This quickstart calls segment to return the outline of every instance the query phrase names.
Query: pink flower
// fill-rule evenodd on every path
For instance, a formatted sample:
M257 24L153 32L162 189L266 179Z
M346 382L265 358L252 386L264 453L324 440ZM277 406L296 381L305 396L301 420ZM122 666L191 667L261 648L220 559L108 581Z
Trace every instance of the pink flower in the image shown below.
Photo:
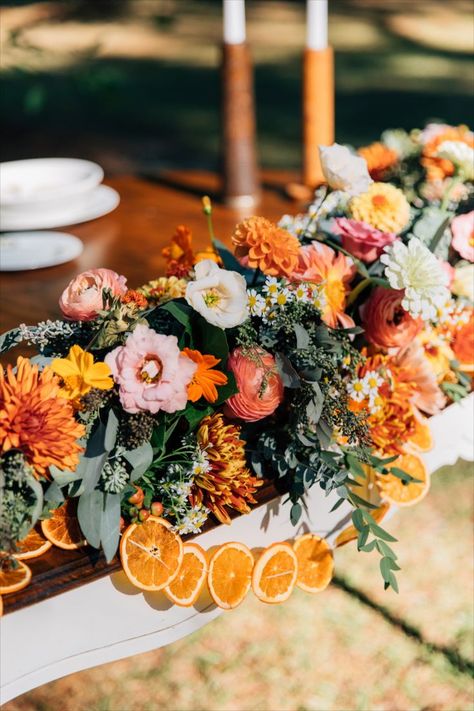
M470 262L474 262L474 211L459 215L452 220L451 229L453 235L452 246L460 255L464 259Z
M333 231L342 237L342 247L349 252L355 257L367 263L374 262L382 254L384 247L393 243L396 239L396 235L392 233L385 233L361 221L341 217L334 219Z
M125 411L132 413L143 411L155 413L161 410L170 413L184 409L188 399L187 388L192 379L197 367L195 363L180 352L176 336L158 334L147 325L139 324L128 337L124 346L117 347L105 357L105 361L110 368L114 379L118 383L121 403Z
M370 297L361 310L362 314L362 320L366 338L368 342L382 349L399 348L407 346L422 329L423 324L420 319L415 319L401 306L404 295L404 291L376 287Z
M456 272L453 266L450 265L449 262L440 259L441 266L448 280L447 284L449 288L450 287L454 280Z
M86 271L73 278L62 294L59 301L60 308L67 318L80 321L86 321L94 319L103 307L103 289L109 289L115 297L126 293L126 278L109 269L101 268Z
M262 348L256 347L249 352L245 352L240 348L235 349L229 357L227 366L234 374L239 392L231 397L225 404L225 414L231 417L236 417L250 422L259 420L272 414L283 399L283 384L278 373L274 357Z
M298 268L290 277L296 281L300 281L320 284L325 303L322 313L322 320L331 327L336 328L340 323L345 329L354 326L354 322L350 316L345 313L346 299L349 288L349 284L355 275L356 270L352 260L341 253L336 253L332 248L314 240L308 245L303 246L300 250Z

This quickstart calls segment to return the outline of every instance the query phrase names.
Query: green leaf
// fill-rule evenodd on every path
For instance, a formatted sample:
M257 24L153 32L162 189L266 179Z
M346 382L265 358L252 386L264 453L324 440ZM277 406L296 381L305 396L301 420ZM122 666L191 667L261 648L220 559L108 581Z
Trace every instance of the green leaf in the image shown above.
M366 544L370 531L369 527L367 526L366 526L360 530L357 541L357 546L359 550Z
M108 563L112 560L117 550L120 538L120 506L121 498L119 494L109 494L105 494L100 520L100 536L101 546Z
M298 503L293 503L293 504L290 511L290 517L291 523L295 526L298 522L302 514L302 506Z
M275 359L280 377L284 386L291 389L295 389L301 387L301 381L297 372L294 368L289 359L285 354L279 352L275 352Z
M372 552L374 549L376 544L376 540L375 539L371 541L363 546L361 546L359 550L365 552Z
M376 524L370 524L370 526L372 533L382 540L390 542L397 542L397 539L390 534L382 528Z
M113 409L110 409L108 417L107 424L104 437L104 447L107 452L111 452L115 445L119 423L118 419L114 413Z
M354 475L356 477L364 479L366 478L365 472L360 462L355 456L350 454L345 454L345 460L346 464Z
M352 514L352 521L355 527L358 531L362 531L365 527L364 519L362 511L359 509L355 509Z
M61 470L54 466L55 465L50 465L49 470L52 477L59 487L62 487L67 485L74 481L80 480L80 473L76 471L72 472L68 470Z
M129 462L132 467L131 480L134 481L142 476L150 467L153 461L153 450L152 445L148 442L146 442L134 449L123 453L124 458Z
M403 470L397 467L392 467L389 471L395 476L399 478L404 482L409 483L411 482L422 483L422 481L414 477Z
M49 485L44 494L44 501L50 504L54 504L54 508L57 508L60 504L64 502L65 498L63 493L57 483L54 481L49 484Z
M192 308L186 304L173 300L161 305L160 309L169 313L182 325L187 333L192 337L191 320L193 312Z
M16 345L22 342L20 335L20 331L17 327L4 333L0 337L0 353L6 352Z
M104 494L100 491L95 489L92 491L84 493L79 497L77 513L80 527L82 532L90 545L98 549L100 547L101 535L101 520Z
M391 558L395 560L397 559L397 556L390 546L383 541L384 540L377 539L375 542L378 550L381 554L382 555Z
M193 320L196 345L203 354L211 354L220 359L222 367L226 364L229 352L229 348L227 340L227 336L225 330L209 323L203 317L196 315Z
M217 387L218 395L217 400L213 404L214 408L222 404L227 401L230 397L238 392L238 388L236 382L235 376L230 370L225 373L228 379L228 383Z
M187 421L189 426L189 430L194 430L203 418L213 413L213 409L210 405L204 408L199 408L189 403L183 413L183 414Z
M303 350L307 349L310 344L310 337L308 332L300 323L294 323L293 328L296 336L297 348L299 350Z

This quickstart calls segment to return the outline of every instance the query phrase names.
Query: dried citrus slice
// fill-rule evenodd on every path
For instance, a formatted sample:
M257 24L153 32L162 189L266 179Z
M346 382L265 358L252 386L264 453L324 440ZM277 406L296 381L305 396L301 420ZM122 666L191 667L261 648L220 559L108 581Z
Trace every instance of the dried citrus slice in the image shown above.
M279 603L288 599L294 588L297 576L297 558L290 544L286 543L275 543L262 552L255 564L252 575L252 590L261 601L268 603Z
M15 566L4 563L0 568L0 595L16 592L27 586L31 579L32 573L29 567L21 561L17 561L17 565Z
M367 465L361 465L365 473L365 477L359 476L354 477L357 484L350 484L349 487L358 497L379 508L369 510L377 522L381 522L390 508L390 504L382 502L376 479L376 470ZM338 548L358 538L358 532L354 526L350 525L340 533L336 539L335 544Z
M337 537L335 541L335 546L340 547L358 538L358 530L352 525L343 530ZM390 508L390 504L388 502L384 502L376 509L371 509L370 513L377 523L381 522Z
M243 544L235 542L228 542L218 548L211 557L209 565L208 582L210 594L217 605L224 609L231 609L236 607L242 602L249 590L251 583L252 572L254 564L253 556L248 547Z
M410 438L410 439L405 446L405 450L410 453L426 452L432 449L433 445L433 439L430 427L426 418L419 413L415 418L416 425L414 434Z
M393 474L377 474L377 486L383 499L400 506L411 506L423 499L430 487L430 478L425 465L421 458L413 454L403 454L388 466L393 467L397 467L420 481L406 483L401 479Z
M70 550L77 549L87 544L81 531L77 517L77 501L73 499L68 499L64 504L52 512L52 517L41 522L41 528L44 535L50 542L61 549Z
M3 615L3 599L1 595L0 596L0 617L4 616Z
M52 547L52 542L44 538L39 531L34 528L27 534L27 536L16 544L17 552L14 554L16 559L23 560L35 558L40 556Z
M162 518L150 516L145 522L130 525L123 533L120 545L120 555L123 569L131 583L144 590L151 591L161 590L170 584L178 574L183 558L183 544L178 534L171 530L171 524Z
M171 601L178 605L186 607L193 605L197 599L206 579L208 569L205 552L198 544L192 543L183 543L183 559L178 574L170 584L164 588L164 592Z
M320 592L326 588L332 579L334 567L333 553L329 545L326 540L311 533L307 533L296 539L293 547L298 563L298 573L296 584L299 588L312 593Z

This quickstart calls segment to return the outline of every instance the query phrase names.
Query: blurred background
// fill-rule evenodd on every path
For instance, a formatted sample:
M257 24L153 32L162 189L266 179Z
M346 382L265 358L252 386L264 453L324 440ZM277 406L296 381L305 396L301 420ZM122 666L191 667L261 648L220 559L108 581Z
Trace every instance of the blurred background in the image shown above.
M470 711L474 705L473 668L472 531L473 503L472 465L461 462L434 475L432 494L412 510L399 512L391 523L402 567L400 595L383 591L376 556L358 554L351 545L337 552L335 583L321 595L311 596L298 591L284 606L267 607L250 596L240 608L221 617L197 633L166 648L77 674L36 690L4 706L5 711L311 711ZM221 0L61 0L31 3L19 0L0 3L2 160L57 155L91 158L101 164L109 174L144 173L170 167L215 169L218 164L219 128L219 44L221 36ZM363 144L375 139L386 127L416 127L433 117L457 124L472 119L473 28L471 0L331 0L330 39L336 51L337 141ZM247 28L255 65L260 160L264 167L297 169L300 157L300 64L305 32L305 10L303 1L247 0Z

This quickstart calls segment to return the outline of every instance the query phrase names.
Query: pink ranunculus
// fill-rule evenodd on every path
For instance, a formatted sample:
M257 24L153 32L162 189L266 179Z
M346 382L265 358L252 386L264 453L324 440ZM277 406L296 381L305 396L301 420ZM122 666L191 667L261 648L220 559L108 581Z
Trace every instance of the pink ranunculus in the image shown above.
M403 308L401 303L404 297L404 291L376 287L362 309L362 322L365 332L365 336L368 342L382 349L399 348L407 346L421 330L423 326L421 319L415 319Z
M337 234L341 236L343 248L356 258L368 263L374 262L382 254L384 247L393 243L397 237L392 233L385 233L361 221L341 217L334 219L333 227L333 231Z
M459 215L452 220L451 229L453 235L452 246L460 255L464 259L470 262L474 262L474 211Z
M270 353L259 347L254 347L250 353L245 352L240 348L235 349L229 357L227 365L234 374L239 392L231 397L225 404L225 414L231 417L236 417L249 422L257 421L272 414L283 399L283 384L277 370L275 359Z
M184 409L188 399L187 388L198 366L179 350L176 336L159 334L146 325L140 323L128 337L124 346L117 347L105 357L105 361L110 368L115 381L119 386L120 399L124 410L130 413L145 411L156 413L161 410L170 413Z
M86 271L75 277L68 285L60 297L59 304L62 312L67 318L80 321L88 321L94 319L103 307L103 293L104 289L110 290L114 296L120 296L126 292L126 278L109 269L100 268Z

